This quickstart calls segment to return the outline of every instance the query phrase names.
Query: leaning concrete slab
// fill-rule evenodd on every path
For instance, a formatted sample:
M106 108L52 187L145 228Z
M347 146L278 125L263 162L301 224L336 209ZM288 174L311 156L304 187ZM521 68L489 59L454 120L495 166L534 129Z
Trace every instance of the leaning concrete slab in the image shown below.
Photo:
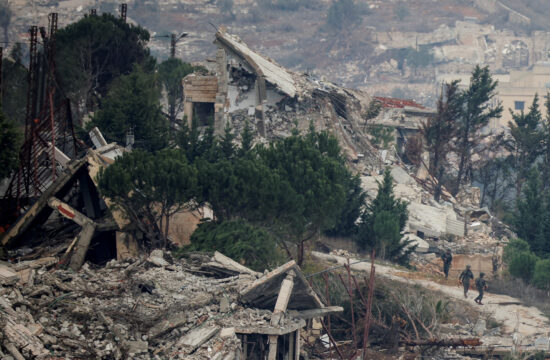
M253 282L252 284L240 292L242 302L261 309L273 309L277 300L282 281L286 278L286 274L292 270L296 275L294 282L294 287L288 305L288 309L298 310L302 310L314 308L322 308L325 306L311 287L295 261L290 261Z
M243 42L237 37L226 32L222 27L216 34L216 43L237 56L245 62L253 71L258 77L273 84L281 91L291 97L295 96L297 92L296 85L293 76L284 68L272 60L265 57L253 51Z
M9 228L2 238L1 242L4 246L9 244L20 236L33 224L35 219L48 207L48 199L56 195L64 188L75 180L77 172L87 163L85 158L76 161L68 166L65 172L60 175L56 180L42 195L38 201L31 206L29 210L16 221L14 225Z
M210 262L203 264L200 268L223 276L232 276L240 274L247 274L259 277L261 273L256 272L242 265L230 258L216 251Z
M213 337L220 331L220 326L206 326L204 327L200 327L191 331L184 336L178 343L178 345L182 345L187 347L189 353L193 351Z
M289 310L287 315L297 318L305 320L316 318L323 317L330 314L343 312L343 307L337 306L329 306L317 309L301 310L303 311Z

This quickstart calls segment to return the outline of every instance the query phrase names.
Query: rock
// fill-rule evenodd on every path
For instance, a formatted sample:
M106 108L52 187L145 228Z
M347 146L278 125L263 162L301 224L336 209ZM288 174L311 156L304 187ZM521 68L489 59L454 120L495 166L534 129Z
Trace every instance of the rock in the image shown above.
M162 267L169 265L169 264L164 258L164 254L162 250L158 249L152 251L147 261L157 266Z
M232 328L222 328L219 335L221 338L225 338L235 336L235 328L231 327Z
M225 313L229 311L230 310L230 306L229 301L226 297L222 297L220 301L219 307L219 311L222 313Z
M31 332L34 336L40 335L43 331L43 329L42 325L38 324L29 324L27 327Z
M405 234L401 240L401 242L407 241L408 240L412 241L410 245L408 246L412 246L417 245L416 250L416 252L421 253L427 253L430 247L428 242L413 234Z
M163 250L159 249L157 249L153 250L150 254L150 257L156 257L163 258L164 256Z
M483 335L486 330L486 321L483 319L479 319L476 323L472 330L473 333L478 336L483 336Z
M487 233L488 231L488 226L483 223L479 221L475 221L468 225L468 231L471 232L476 232Z
M398 166L396 166L391 169L391 174L396 183L400 184L411 185L415 184L416 182L404 169Z
M423 255L424 260L429 262L433 260L437 257L436 254L432 253L427 253Z
M131 355L135 355L145 353L149 352L148 351L148 342L146 341L142 341L139 340L135 341L129 341L125 342L125 344L128 350L128 354Z

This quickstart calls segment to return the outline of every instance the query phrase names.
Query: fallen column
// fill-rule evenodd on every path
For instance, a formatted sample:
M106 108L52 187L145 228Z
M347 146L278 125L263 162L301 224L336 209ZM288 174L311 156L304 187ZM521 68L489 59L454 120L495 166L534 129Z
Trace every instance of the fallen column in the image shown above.
M295 273L291 269L287 274L286 278L282 281L281 286L270 323L273 326L278 326L281 319L283 317L288 305L294 284ZM276 360L277 350L278 336L274 335L269 336L269 351L268 360Z
M62 201L54 197L48 199L48 205L53 209L59 212L63 216L82 226L82 230L77 237L73 255L72 255L69 267L75 271L79 270L84 262L91 240L95 234L96 226L95 222L94 222L86 216Z

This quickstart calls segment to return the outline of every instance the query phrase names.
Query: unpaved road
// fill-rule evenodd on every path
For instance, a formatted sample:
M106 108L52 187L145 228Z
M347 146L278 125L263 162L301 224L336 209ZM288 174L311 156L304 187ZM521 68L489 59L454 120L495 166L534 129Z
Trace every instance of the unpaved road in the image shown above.
M376 275L388 277L394 280L410 284L418 284L428 289L441 292L448 296L469 306L473 306L479 311L492 315L495 320L503 323L502 336L495 339L484 339L484 344L497 343L504 345L511 345L514 336L519 339L523 345L531 344L538 336L550 334L550 322L537 308L514 304L522 301L509 296L493 294L486 292L483 301L484 305L477 305L473 300L478 294L476 290L468 292L468 299L464 298L462 286L452 286L444 285L428 280L411 278L404 276L406 271L375 263ZM339 264L346 264L348 260L344 257L315 252L311 254L320 259ZM371 261L352 264L351 268L356 271L363 271L370 272ZM350 263L357 261L356 259L349 259ZM499 305L511 303L511 305Z

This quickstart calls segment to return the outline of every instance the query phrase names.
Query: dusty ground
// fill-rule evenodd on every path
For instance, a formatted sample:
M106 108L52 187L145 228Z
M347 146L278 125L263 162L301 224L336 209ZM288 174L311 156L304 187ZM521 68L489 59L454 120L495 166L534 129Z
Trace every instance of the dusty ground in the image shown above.
M502 329L502 336L495 338L484 337L483 342L487 345L495 344L511 346L516 338L516 343L525 346L531 345L538 336L550 334L550 321L536 308L522 305L520 300L504 295L490 294L490 286L484 297L483 305L477 305L473 300L477 295L477 290L471 290L468 294L468 298L464 299L462 286L456 281L440 279L436 279L428 275L416 272L410 272L382 265L376 264L376 275L411 284L418 284L430 290L439 291L452 298L463 303L467 306L475 307L478 311L491 316L497 321L503 324ZM321 259L342 264L347 263L347 258L315 252L311 255ZM362 262L351 265L352 269L358 271L370 271L370 262ZM350 259L351 263L358 260Z

